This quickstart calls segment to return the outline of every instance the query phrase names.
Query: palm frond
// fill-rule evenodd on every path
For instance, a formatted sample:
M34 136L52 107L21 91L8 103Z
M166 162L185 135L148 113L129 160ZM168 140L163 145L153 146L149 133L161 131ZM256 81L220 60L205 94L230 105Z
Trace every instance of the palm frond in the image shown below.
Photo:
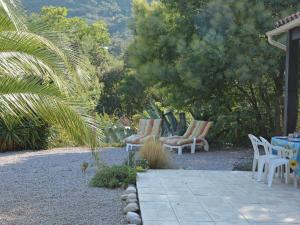
M14 24L7 15L6 11L2 8L0 8L0 32L5 30L5 31L9 30L13 31L11 30L16 30L16 29Z
M59 129L65 130L73 140L80 144L89 145L93 147L101 142L101 130L91 115L89 116L84 102L79 102L81 93L91 87L92 81L86 72L87 68L84 66L83 59L69 44L62 41L58 34L54 34L50 39L43 36L30 32L24 22L25 21L19 8L19 1L13 0L0 0L0 116L4 122L9 122L9 118L24 118L41 119ZM53 39L56 35L57 39ZM79 68L83 66L83 70Z
M51 80L62 90L66 91L70 90L71 85L67 85L68 81L62 76L55 71L54 71L52 67L46 64L40 59L28 54L19 52L14 52L0 52L0 72L4 75L15 76L36 76L41 78L45 80ZM65 88L68 87L68 90Z
M9 18L11 22L12 23L13 23L15 28L20 31L23 30L27 30L27 28L24 21L25 21L23 14L23 12L21 9L21 5L20 1L16 0L0 0L0 8L2 8L5 12L6 14Z
M6 115L10 115L22 118L23 117L30 117L34 119L37 115L46 122L60 129L64 129L70 136L74 140L78 143L81 144L94 146L100 143L101 139L101 133L99 127L93 118L89 116L87 116L85 110L76 103L75 106L67 100L63 94L61 94L58 88L50 84L46 85L42 85L38 79L27 79L15 77L4 76L0 76L0 115L3 119L7 118Z
M29 60L33 62L33 58L35 59L34 62L38 67L43 69L47 68L48 75L55 76L52 81L57 81L60 88L65 87L71 87L70 85L66 86L66 85L61 84L62 80L69 82L72 84L76 85L77 90L84 89L89 83L83 82L82 78L78 76L76 65L80 65L79 59L70 59L70 57L65 55L64 51L55 46L52 42L38 35L27 32L22 32L4 31L0 33L0 52L6 53L6 57L10 53L17 52L19 53L17 58L13 57L10 58L10 62L16 61L23 61L28 62ZM5 60L3 61L0 60L0 67L6 67L7 65ZM53 70L50 72L49 67Z

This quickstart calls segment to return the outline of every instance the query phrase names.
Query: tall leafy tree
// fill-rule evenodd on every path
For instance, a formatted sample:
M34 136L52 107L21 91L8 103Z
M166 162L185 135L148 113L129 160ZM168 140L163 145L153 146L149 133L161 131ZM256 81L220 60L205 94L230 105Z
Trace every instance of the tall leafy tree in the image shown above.
M158 2L149 3L143 0L135 0L133 29L135 35L133 43L129 47L129 59L130 65L136 72L136 78L147 87L155 88L155 92L159 94L164 105L170 105L177 109L189 111L196 119L209 119L215 121L214 138L229 143L240 144L239 140L246 140L247 132L255 132L262 135L270 135L281 132L282 119L283 97L284 52L269 46L264 32L273 29L273 23L277 18L288 14L300 4L295 1L287 1L287 3L279 3L275 1L262 1L230 0L225 2L220 0L198 1L163 0Z

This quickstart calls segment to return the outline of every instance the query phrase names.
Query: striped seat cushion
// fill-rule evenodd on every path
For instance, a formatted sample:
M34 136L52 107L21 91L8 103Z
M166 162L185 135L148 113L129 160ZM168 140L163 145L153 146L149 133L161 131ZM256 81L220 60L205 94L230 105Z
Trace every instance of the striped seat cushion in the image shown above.
M156 136L160 136L161 128L162 120L160 119L155 119L153 122L152 130L151 131L151 135Z
M140 140L145 137L151 134L152 129L154 121L153 119L141 119L139 123L139 125L138 134L132 135L131 136L124 139L126 143L129 143L136 144L140 143Z
M190 124L185 133L182 137L184 138L188 138L193 132L196 126L198 121L194 120L190 123Z
M139 124L139 126L137 134L140 135L144 135L147 122L147 120L145 119L140 119Z
M202 138L206 137L207 134L209 130L213 124L214 123L210 121L208 122L207 122L206 126L202 129L201 134L197 137L202 137Z
M189 137L189 138L193 138L202 137L202 138L206 137L207 134L209 130L213 123L214 122L208 121L198 121L198 122L193 132Z
M133 135L128 138L125 139L126 143L136 144L140 144L146 140L151 136L151 137L154 135L151 135L152 133L153 128L155 124L155 121L154 119L145 119L144 121L139 124L142 126L141 132L143 129L143 133L142 135L136 134L138 135ZM159 122L157 121L156 121L157 124Z
M148 119L147 118L144 132L144 136L147 136L151 134L154 122L154 119Z
M161 137L160 136L159 141L164 143L165 142L168 140L175 139L179 139L184 137L180 136L170 136L168 137Z
M166 137L162 137L158 140L160 140L160 142L165 143L169 140L174 139L182 139L189 138L189 137L192 133L197 123L196 119L195 121L194 119L190 124L185 133L183 136L174 136Z
M188 138L182 138L184 137L179 138L165 139L165 142L163 143L173 146L179 146L188 144L192 144L195 138L196 138L196 143L199 144L203 143L202 142L202 140L197 138L205 138L211 126L212 126L213 122L207 121L196 121L195 124L193 132L190 134Z

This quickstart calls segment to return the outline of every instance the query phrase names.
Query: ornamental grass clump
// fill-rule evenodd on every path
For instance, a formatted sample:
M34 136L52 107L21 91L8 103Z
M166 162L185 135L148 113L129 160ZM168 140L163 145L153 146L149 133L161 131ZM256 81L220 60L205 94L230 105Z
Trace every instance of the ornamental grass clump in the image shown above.
M157 141L152 140L147 142L142 146L142 147L140 151L140 155L143 159L147 160L148 164L150 169L164 169L169 167L170 163L170 158L168 154L164 149L161 143Z

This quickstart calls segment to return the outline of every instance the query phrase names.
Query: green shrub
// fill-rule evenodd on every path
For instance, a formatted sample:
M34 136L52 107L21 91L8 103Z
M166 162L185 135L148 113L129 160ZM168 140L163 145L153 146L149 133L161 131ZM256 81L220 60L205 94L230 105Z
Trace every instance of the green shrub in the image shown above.
M30 150L34 150L47 149L48 145L49 127L48 125L41 121L34 121L27 119L23 118L22 120L18 120L12 116L6 123L0 118L0 152L8 151L25 150L29 149Z
M121 185L135 184L136 182L136 170L128 166L123 165L121 166L113 166L109 167L107 166L100 168L90 182L90 185L94 187L98 187L115 188L123 186Z

